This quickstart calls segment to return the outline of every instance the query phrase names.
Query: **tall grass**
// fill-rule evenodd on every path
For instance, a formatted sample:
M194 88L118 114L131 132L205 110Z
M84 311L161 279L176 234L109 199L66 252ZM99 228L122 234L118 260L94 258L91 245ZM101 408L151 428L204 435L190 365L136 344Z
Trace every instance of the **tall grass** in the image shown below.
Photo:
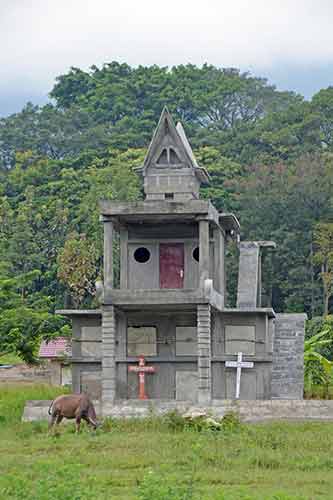
M287 500L333 499L333 423L295 423L279 422L256 425L225 425L222 431L197 430L181 425L176 415L166 418L151 417L144 420L107 419L96 433L90 432L84 427L81 435L74 435L74 425L61 426L57 435L48 436L46 423L21 423L20 419L25 399L51 399L64 389L45 386L0 387L1 414L5 419L4 425L0 425L0 499L21 500L84 500L88 498L126 500Z
M28 400L51 400L67 391L64 387L52 386L44 384L0 384L0 421L3 425L4 423L13 424L19 422L21 419L25 403Z
M1 356L0 354L0 365L13 364L13 365L18 364L24 363L21 358L14 353L8 353Z

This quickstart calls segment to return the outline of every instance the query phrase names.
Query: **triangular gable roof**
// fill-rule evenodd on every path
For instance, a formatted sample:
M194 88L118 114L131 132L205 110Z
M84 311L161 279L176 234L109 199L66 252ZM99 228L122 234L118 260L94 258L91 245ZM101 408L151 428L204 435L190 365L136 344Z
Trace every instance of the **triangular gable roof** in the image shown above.
M209 183L209 175L206 170L198 165L181 123L179 122L176 127L166 106L165 106L162 112L157 126L155 130L145 158L142 170L143 175L153 160L158 151L160 150L163 139L167 134L171 136L172 142L184 158L185 162L194 169L201 183Z

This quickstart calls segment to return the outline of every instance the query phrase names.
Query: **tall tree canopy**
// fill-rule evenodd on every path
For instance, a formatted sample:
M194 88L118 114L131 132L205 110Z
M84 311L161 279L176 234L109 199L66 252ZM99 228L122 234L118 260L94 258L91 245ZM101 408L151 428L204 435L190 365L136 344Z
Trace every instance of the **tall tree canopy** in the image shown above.
M51 103L40 107L28 103L21 112L0 120L0 352L14 347L26 359L33 359L36 343L40 337L64 332L65 320L54 316L54 308L77 303L93 305L94 280L101 272L102 235L98 217L98 200L102 198L133 200L142 197L141 184L132 168L140 165L163 107L167 104L175 120L182 121L200 164L207 168L212 178L211 185L202 189L202 195L212 199L219 210L233 211L240 218L243 239L274 239L278 245L273 261L266 263L265 277L273 277L273 306L279 311L305 311L314 316L332 309L332 300L325 291L319 253L318 227L330 227L333 222L333 88L323 89L309 101L292 92L280 92L265 80L232 68L217 68L213 66L137 67L112 62L99 67L93 66L88 72L74 67L66 75L60 75L50 93ZM235 292L236 260L235 249L230 249L229 284L231 305Z

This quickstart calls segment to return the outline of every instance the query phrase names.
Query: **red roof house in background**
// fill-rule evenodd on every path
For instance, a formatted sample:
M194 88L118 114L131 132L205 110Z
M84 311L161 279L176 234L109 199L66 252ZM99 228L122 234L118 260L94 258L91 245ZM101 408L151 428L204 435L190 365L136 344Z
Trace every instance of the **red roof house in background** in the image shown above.
M40 346L39 353L39 358L57 358L67 356L71 356L71 345L70 340L66 337L59 337L55 339L48 342L43 340Z
M71 360L69 359L72 355L71 344L71 340L66 337L58 337L49 341L43 340L39 349L39 358L46 361L50 370L50 380L52 385L71 385L72 380L71 367Z

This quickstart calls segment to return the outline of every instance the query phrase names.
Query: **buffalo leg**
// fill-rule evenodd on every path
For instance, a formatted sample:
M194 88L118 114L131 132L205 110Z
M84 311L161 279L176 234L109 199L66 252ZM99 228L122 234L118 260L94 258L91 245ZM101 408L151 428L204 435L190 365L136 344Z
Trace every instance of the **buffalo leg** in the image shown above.
M81 418L79 415L77 418L76 416L76 433L79 433L80 432L80 428Z
M51 418L49 422L48 428L48 432L50 433L57 419L57 415L52 414Z
M63 417L57 413L52 413L51 418L49 424L49 433L51 432L55 424L59 424L61 421Z
M56 421L56 425L59 425L63 419L63 416L62 415L58 415Z

